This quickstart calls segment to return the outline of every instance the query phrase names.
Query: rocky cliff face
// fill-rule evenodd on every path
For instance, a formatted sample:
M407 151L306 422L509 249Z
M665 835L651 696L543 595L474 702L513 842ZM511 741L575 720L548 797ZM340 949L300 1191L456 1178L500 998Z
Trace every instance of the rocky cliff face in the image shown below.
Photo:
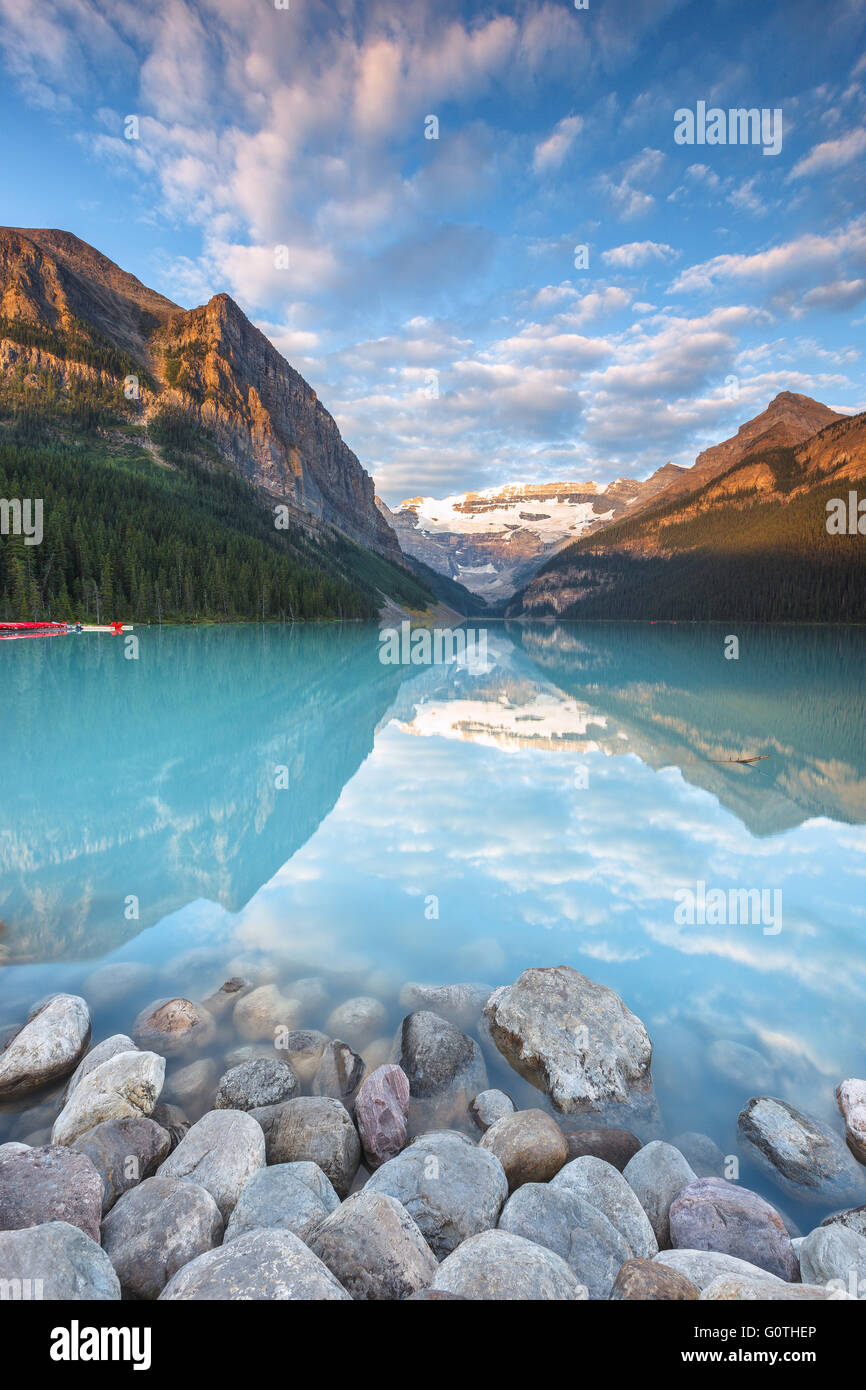
M68 352L50 342L28 343L21 325L107 343L140 364L149 378L140 395L144 421L170 405L207 430L225 461L292 510L335 526L361 543L398 562L402 560L398 539L375 504L373 483L311 387L252 324L229 296L221 294L189 312L148 288L84 242L64 231L0 229L0 318L7 321L6 333L0 323L0 352L10 353L19 366L25 357L34 371L53 371L61 383L79 368Z

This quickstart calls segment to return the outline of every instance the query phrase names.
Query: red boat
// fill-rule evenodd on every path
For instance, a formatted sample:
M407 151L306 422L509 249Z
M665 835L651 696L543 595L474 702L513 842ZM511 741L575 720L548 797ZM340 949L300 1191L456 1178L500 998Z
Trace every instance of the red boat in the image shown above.
M0 640L5 639L63 635L91 632L104 632L113 635L120 635L125 631L131 630L130 626L115 621L109 624L89 625L78 623L56 622L16 622L14 623L0 623Z

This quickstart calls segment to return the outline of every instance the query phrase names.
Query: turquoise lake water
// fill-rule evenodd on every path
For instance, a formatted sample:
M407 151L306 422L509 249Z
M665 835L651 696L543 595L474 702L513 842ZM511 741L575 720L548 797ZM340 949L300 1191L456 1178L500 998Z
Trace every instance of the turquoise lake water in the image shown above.
M866 635L855 629L742 628L738 661L725 659L725 628L634 624L489 625L485 668L383 666L374 627L140 629L138 660L127 659L123 640L89 636L0 643L3 767L0 831L0 1027L22 1021L27 1005L56 989L84 992L89 975L105 962L138 961L150 968L138 992L94 1005L94 1039L129 1028L137 1010L154 997L183 992L199 999L240 964L264 966L280 979L322 975L333 1003L358 993L382 999L391 1031L403 1012L396 998L405 981L507 983L528 966L566 963L615 989L643 1020L652 1038L661 1132L701 1131L735 1154L737 1113L752 1094L777 1095L842 1129L832 1093L841 1078L866 1075L866 711ZM678 893L756 888L780 895L781 919L743 923L678 921ZM24 1130L19 1108L0 1115L0 1139ZM709 761L758 753L771 755L751 768ZM520 1080L509 1087L523 1105L539 1101Z

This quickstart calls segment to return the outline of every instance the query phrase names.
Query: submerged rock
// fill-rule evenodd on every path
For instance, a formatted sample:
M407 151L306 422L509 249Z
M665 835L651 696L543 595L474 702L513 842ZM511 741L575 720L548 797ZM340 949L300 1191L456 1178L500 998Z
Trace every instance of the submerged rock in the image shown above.
M798 1260L782 1218L772 1206L756 1193L720 1178L711 1177L698 1179L683 1189L671 1204L669 1215L671 1243L674 1248L713 1250L741 1258L789 1282L799 1278Z
M90 1039L91 1021L86 1001L82 997L66 994L56 994L34 1006L25 1024L12 1036L0 1054L0 1102L25 1096L73 1071L86 1049Z
M138 990L143 990L154 976L154 969L145 962L132 961L106 963L93 972L86 978L82 987L84 995L91 1008L98 1009L127 997Z
M0 1232L0 1282L13 1289L22 1288L21 1297L53 1301L119 1301L121 1296L120 1283L108 1257L98 1244L75 1225L60 1221L50 1221L30 1228Z
M354 1113L366 1165L371 1172L405 1148L407 1138L410 1091L408 1078L399 1066L387 1064L377 1068L363 1080L355 1098Z
M103 1198L103 1180L89 1157L60 1146L48 1145L0 1155L0 1230L18 1229L48 1222L61 1222L76 1226L86 1235L98 1242Z
M365 1044L371 1041L383 1031L387 1018L387 1013L382 1003L377 999L365 996L346 1000L331 1011L325 1023L325 1031L333 1038L345 1039L354 1048L362 1050Z
M52 1132L52 1143L69 1144L95 1126L108 1121L149 1116L157 1103L162 1089L165 1070L165 1059L157 1053L137 1050L119 1053L100 1063L79 1080L56 1120Z
M851 1151L861 1163L866 1164L866 1080L849 1078L840 1083L836 1091L837 1103L845 1121L847 1142Z
M483 1133L487 1130L498 1120L515 1113L516 1107L511 1098L501 1091L494 1089L490 1089L477 1094L469 1105L470 1112L478 1127Z
M630 1160L642 1146L641 1140L629 1130L614 1128L589 1128L565 1131L569 1150L569 1161L586 1156L598 1158L610 1164L622 1172Z
M438 1268L438 1263L417 1225L400 1202L390 1196L365 1189L350 1197L322 1222L308 1242L312 1250L328 1267L354 1299L367 1301L402 1300L430 1284Z
M151 1113L150 1118L168 1133L171 1143L170 1152L174 1150L188 1131L190 1127L190 1120L182 1108L173 1104L167 1104L160 1102Z
M328 1269L296 1235L283 1230L254 1230L231 1242L198 1257L180 1269L160 1295L161 1300L351 1301L351 1297L341 1286Z
M658 1252L658 1244L651 1224L637 1196L623 1175L611 1164L589 1155L568 1162L553 1179L551 1187L555 1189L561 1188L575 1193L603 1213L624 1239L632 1256L650 1259Z
M695 1173L699 1178L710 1177L725 1178L725 1157L716 1143L708 1136L699 1132L690 1131L675 1136L671 1141L672 1145L681 1152Z
M298 1029L281 1033L277 1041L278 1055L288 1061L298 1077L299 1081L305 1084L312 1082L320 1063L325 1048L329 1041L327 1034L311 1029Z
M662 1141L654 1141L639 1150L623 1170L623 1175L635 1193L650 1221L660 1249L665 1250L670 1244L669 1214L671 1205L680 1192L696 1179L696 1175L680 1152L672 1146Z
M308 1161L318 1163L341 1198L347 1196L360 1164L361 1148L357 1131L345 1107L334 1098L303 1096L284 1102L278 1109L267 1137L268 1164Z
M648 1089L652 1048L645 1027L614 992L566 966L526 969L514 984L494 990L483 1009L494 1042L512 1067L550 1097L555 1107L565 1113L602 1108L613 1101L624 1102L633 1088Z
M365 1067L364 1059L341 1040L335 1040L328 1043L324 1049L323 1054L312 1084L313 1095L328 1096L339 1100L350 1108L356 1092L364 1075Z
M410 1088L409 1125L412 1132L417 1133L468 1121L470 1103L477 1093L486 1089L488 1084L487 1071L479 1045L454 1025L430 1012L417 1012L404 1017L396 1038L392 1060L406 1073Z
M207 997L203 1002L204 1007L215 1019L221 1019L231 1013L238 1002L242 997L252 991L253 984L242 976L233 976L225 981L219 989Z
M192 1112L199 1112L210 1108L219 1075L218 1067L214 1059L208 1057L199 1059L171 1072L166 1081L162 1095L169 1101L174 1102Z
M159 1177L185 1179L200 1184L210 1192L216 1202L224 1221L228 1220L246 1180L265 1163L265 1139L260 1125L246 1112L235 1110L210 1111L193 1125L159 1170Z
M620 1233L602 1212L568 1188L542 1184L525 1184L514 1192L505 1205L499 1221L499 1228L552 1250L564 1260L588 1293L589 1299L608 1299L620 1267L633 1253Z
M611 1301L697 1301L700 1295L698 1287L682 1273L657 1263L651 1258L636 1258L625 1261L619 1270L610 1295Z
M866 1172L852 1156L842 1139L815 1119L797 1110L786 1102L772 1097L760 1096L749 1100L738 1120L740 1134L764 1168L783 1189L801 1200L857 1204L866 1200Z
M409 981L400 991L399 1004L409 1012L430 1011L454 1024L462 1030L467 1031L477 1026L483 1007L492 991L491 986L481 984L465 983L446 985L427 985Z
M553 1118L544 1111L534 1109L503 1116L487 1129L479 1141L479 1146L493 1152L501 1161L511 1192L526 1182L543 1183L554 1177L568 1160L568 1148L565 1136Z
M266 1041L274 1043L282 1033L297 1029L303 1019L303 1008L298 1000L286 998L272 982L260 986L242 997L235 1006L232 1017L238 1035L249 1042Z
M168 1132L151 1118L129 1118L101 1123L73 1141L71 1148L87 1156L93 1164L103 1181L104 1189L101 1212L107 1213L122 1194L153 1174L171 1150L171 1138Z
M210 1044L215 1036L216 1028L213 1017L202 1006L182 997L155 1000L139 1013L133 1025L133 1038L140 1047L152 1049L164 1056L175 1056L196 1048L200 1049Z
M198 1183L158 1175L146 1180L120 1197L103 1222L103 1247L119 1277L124 1296L129 1299L155 1300L176 1272L201 1254L219 1245L223 1235L223 1221L214 1198Z
M553 1251L530 1240L500 1229L485 1231L467 1239L439 1265L431 1287L431 1293L446 1294L476 1301L575 1301L587 1298L586 1290L564 1259Z
M296 1162L272 1165L258 1170L245 1183L229 1220L225 1236L226 1244L255 1229L275 1229L288 1230L306 1242L330 1213L340 1206L340 1199L325 1175L314 1163ZM318 1176L318 1182L310 1176L313 1169Z

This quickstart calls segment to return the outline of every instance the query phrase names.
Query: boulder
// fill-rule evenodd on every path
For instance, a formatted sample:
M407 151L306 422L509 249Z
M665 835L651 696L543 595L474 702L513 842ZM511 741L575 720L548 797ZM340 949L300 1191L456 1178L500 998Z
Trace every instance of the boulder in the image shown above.
M68 1081L62 1099L62 1104L66 1104L79 1082L87 1075L103 1062L122 1053L137 1050L135 1042L125 1034L115 1034L105 1039L86 1053Z
M122 1194L153 1174L172 1149L170 1134L151 1118L126 1118L102 1123L75 1139L70 1148L85 1155L92 1163L103 1181L102 1214L107 1213Z
M499 1229L482 1232L467 1239L440 1264L431 1287L431 1294L454 1296L479 1301L573 1301L586 1299L587 1291L564 1260L553 1251L528 1239Z
M840 1083L836 1091L836 1098L846 1126L846 1137L849 1147L859 1162L866 1164L866 1080L849 1078Z
M297 999L307 1016L322 1012L329 1000L329 992L322 977L303 977L292 982L288 987L288 996Z
M387 1014L383 1005L378 999L363 996L346 1000L331 1011L325 1023L325 1031L333 1038L345 1039L352 1047L362 1051L365 1044L371 1041L382 1032L387 1020Z
M470 1102L478 1092L488 1089L487 1069L478 1043L447 1021L430 1012L419 1012L405 1016L395 1039L392 1059L406 1074L410 1085L409 1127L412 1134L468 1122Z
M18 1297L17 1290L20 1286L22 1299L43 1299L47 1301L119 1301L121 1296L120 1284L108 1257L98 1244L75 1225L61 1221L50 1221L24 1229L0 1232L0 1282L12 1290L12 1297Z
M832 1290L820 1285L790 1284L786 1283L772 1284L752 1279L720 1276L707 1285L700 1294L700 1301L797 1301L850 1300L852 1295Z
M671 1204L683 1189L696 1180L695 1174L681 1153L671 1145L660 1141L652 1141L637 1152L623 1170L623 1175L635 1193L650 1221L660 1249L665 1250L670 1244L669 1212Z
M328 1096L339 1100L350 1108L365 1072L365 1060L345 1043L335 1039L326 1045L312 1085L313 1095Z
M267 1136L267 1158L269 1164L309 1161L319 1165L341 1198L347 1196L360 1164L361 1148L357 1131L345 1107L336 1099L325 1097L301 1096L283 1103L279 1108Z
M826 1285L833 1284L846 1291L866 1293L866 1239L851 1228L839 1224L817 1227L803 1239L799 1251L801 1275L804 1283Z
M657 1263L651 1258L636 1258L625 1261L619 1270L610 1295L611 1301L696 1301L700 1296L698 1287L684 1275L673 1269Z
M203 1002L203 1007L216 1019L222 1019L231 1013L241 998L253 990L253 984L242 976L233 976L225 981L219 989L207 997Z
M365 1189L351 1196L321 1223L308 1242L312 1251L323 1261L353 1298L360 1301L402 1300L431 1283L438 1268L438 1262L418 1227L404 1207L393 1197Z
M529 1183L518 1188L507 1201L499 1219L499 1229L521 1237L552 1250L565 1261L581 1285L585 1285L589 1299L608 1299L621 1266L633 1253L621 1235L603 1213L566 1187Z
M761 1268L788 1282L799 1278L798 1261L782 1218L772 1206L756 1193L720 1178L710 1177L698 1179L683 1189L671 1204L669 1215L671 1244L673 1248L712 1250L735 1256Z
M232 1015L235 1028L239 1036L250 1042L267 1041L274 1043L286 1032L297 1029L303 1018L303 1010L300 1001L284 997L274 983L270 983L259 986L241 997L235 1007Z
M318 1069L325 1048L329 1041L327 1035L319 1031L311 1029L296 1029L281 1033L277 1041L278 1055L289 1062L302 1084L311 1083Z
M139 1300L155 1300L175 1272L204 1252L218 1246L223 1236L223 1221L215 1201L208 1191L198 1184L157 1175L147 1179L121 1196L104 1220L102 1234L103 1247L118 1275L124 1298Z
M249 1111L266 1106L278 1104L295 1096L299 1090L298 1078L289 1063L277 1058L257 1058L234 1067L223 1075L219 1082L214 1103L214 1109L229 1109Z
M751 1098L738 1118L739 1131L750 1152L780 1187L799 1200L856 1205L866 1201L866 1170L855 1160L842 1139L817 1120L799 1111L784 1101L766 1096Z
M495 1154L502 1164L511 1192L526 1182L543 1183L554 1177L568 1160L568 1146L564 1135L554 1119L544 1111L533 1109L504 1116L487 1129L479 1141L479 1146Z
M635 1193L622 1173L611 1164L590 1155L585 1155L566 1164L553 1179L551 1188L571 1191L601 1212L622 1236L633 1257L649 1260L658 1252L658 1243L648 1217Z
M407 1121L410 1095L408 1078L399 1066L387 1064L379 1067L364 1078L355 1097L354 1114L366 1165L370 1173L405 1148L408 1130Z
M265 1163L265 1140L261 1127L251 1115L237 1110L210 1111L193 1125L159 1170L159 1177L185 1179L199 1184L208 1190L216 1202L224 1221L228 1219L247 1179Z
M95 1126L107 1121L150 1116L162 1091L165 1069L165 1059L157 1053L137 1050L119 1053L102 1062L79 1080L55 1122L52 1131L52 1143L69 1144Z
M470 1113L479 1129L484 1132L499 1119L515 1113L516 1107L511 1098L501 1091L494 1089L488 1089L475 1096L469 1105Z
M653 1258L653 1262L680 1273L702 1290L715 1279L721 1277L741 1278L760 1282L762 1286L769 1284L782 1286L784 1282L771 1273L735 1256L713 1251L676 1249L661 1251Z
M257 1170L245 1183L229 1220L225 1236L225 1244L256 1229L275 1229L288 1230L306 1242L330 1213L339 1207L340 1200L325 1174L313 1163L298 1162L273 1165ZM311 1177L313 1170L318 1176L318 1181Z
M201 1255L179 1270L160 1295L160 1300L182 1300L331 1301L336 1300L351 1301L351 1296L345 1291L327 1268L298 1237L286 1230L253 1230L228 1244Z
M514 984L493 991L484 1008L494 1043L512 1067L550 1097L556 1109L566 1113L605 1108L611 1101L624 1102L633 1088L648 1090L652 1049L645 1027L614 992L566 966L526 969Z
M66 994L56 994L34 1006L26 1022L11 1038L0 1053L0 1101L15 1100L57 1080L73 1071L87 1048L91 1033L91 1018L86 1002L82 997Z
M483 1008L493 988L485 984L462 983L447 985L427 985L409 981L400 991L399 1003L407 1012L430 1011L454 1024L463 1031L475 1030Z
M187 1052L204 1048L212 1042L216 1031L215 1021L204 1007L182 997L155 1000L139 1013L133 1025L133 1037L138 1046L158 1052L164 1057L180 1055Z
M725 1156L715 1142L708 1136L699 1132L690 1131L679 1134L671 1140L672 1145L682 1153L698 1178L715 1177L721 1178L725 1176Z
M167 1101L178 1104L191 1113L201 1112L211 1107L219 1075L217 1064L213 1058L207 1057L198 1059L169 1073L162 1094Z
M850 1228L860 1235L866 1237L866 1205L850 1208L834 1213L827 1217L821 1222L822 1226L837 1224Z
M477 1147L463 1135L453 1131L437 1131L420 1136L399 1154L386 1162L370 1177L364 1190L392 1196L404 1206L437 1257L442 1259L469 1237L495 1226L508 1190L504 1170L496 1155Z
M576 1130L565 1130L569 1153L569 1161L586 1156L598 1158L610 1164L622 1172L632 1157L642 1147L641 1140L629 1130L614 1128L589 1128Z
M88 1156L57 1146L49 1146L29 1148L0 1156L0 1230L18 1229L48 1222L59 1222L77 1226L85 1235L98 1242L103 1198L103 1180Z

